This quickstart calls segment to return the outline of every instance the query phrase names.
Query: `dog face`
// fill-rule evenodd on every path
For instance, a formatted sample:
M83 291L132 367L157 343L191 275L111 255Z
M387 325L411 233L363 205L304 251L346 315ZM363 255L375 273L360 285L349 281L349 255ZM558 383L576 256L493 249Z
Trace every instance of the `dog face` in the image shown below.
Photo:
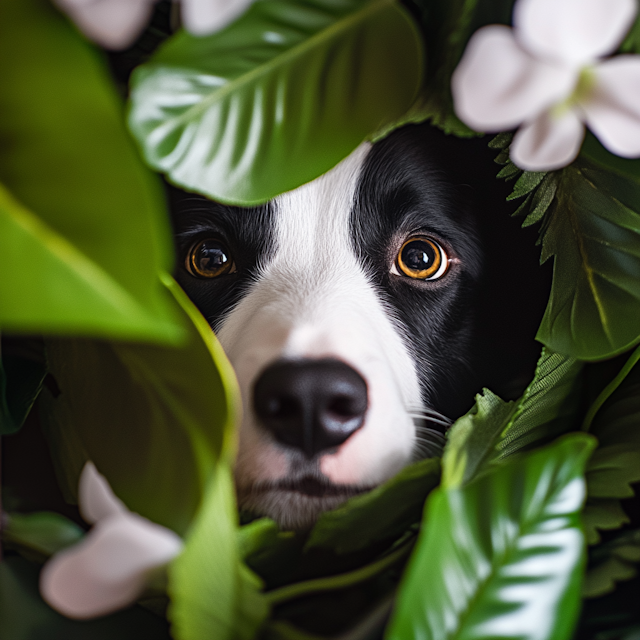
M217 204L195 194L178 197L173 207L179 260L177 279L214 328L236 372L242 393L243 412L236 469L236 484L240 508L276 519L283 527L306 528L326 509L334 508L349 497L378 485L417 457L439 454L444 427L467 408L476 389L471 372L470 342L473 338L477 289L481 268L481 251L472 208L438 163L439 140L426 127L401 129L375 145L365 143L327 174L262 206L246 209Z

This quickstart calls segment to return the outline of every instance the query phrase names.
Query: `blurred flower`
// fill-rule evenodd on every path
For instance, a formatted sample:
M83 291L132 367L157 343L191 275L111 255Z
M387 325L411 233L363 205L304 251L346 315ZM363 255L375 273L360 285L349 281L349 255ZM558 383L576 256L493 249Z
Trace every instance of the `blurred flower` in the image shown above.
M467 125L479 131L498 132L521 126L515 135L510 149L511 159L520 168L532 171L552 170L569 164L577 156L584 137L585 122L608 150L624 157L640 156L640 55L621 55L605 60L601 58L616 50L632 24L636 14L636 0L517 0L513 16L514 28L498 25L483 27L473 35L452 78L452 89L456 114Z
M147 24L151 14L155 0L54 0L57 5L72 18L85 35L102 46L112 49L122 49L132 44ZM248 8L253 0L175 0L181 2L183 23L188 31L195 35L206 35L221 29L238 17Z
M40 590L43 597L52 607L68 617L83 619L104 615L130 605L141 595L149 581L182 550L182 539L172 531L129 511L113 493L105 478L98 473L93 463L87 462L81 474L79 490L79 505L81 514L86 521L95 525L81 542L58 553L43 567L40 580Z

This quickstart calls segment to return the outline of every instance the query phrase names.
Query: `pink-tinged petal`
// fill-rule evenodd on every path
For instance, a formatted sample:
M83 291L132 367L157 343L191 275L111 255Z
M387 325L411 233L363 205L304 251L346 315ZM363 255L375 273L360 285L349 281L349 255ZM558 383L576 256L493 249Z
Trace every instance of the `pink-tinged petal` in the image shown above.
M182 19L186 29L191 33L197 36L210 34L223 28L240 16L251 4L253 0L182 0Z
M114 494L106 479L98 472L93 463L89 461L85 465L80 477L78 499L80 512L84 520L91 524L111 516L128 512L126 506Z
M87 37L104 47L111 49L122 49L132 44L148 22L153 6L154 0L54 0L59 7L68 14Z
M522 126L515 135L510 148L510 158L519 168L529 171L546 171L558 169L571 163L578 155L585 133L585 129L577 113L572 110L567 110L561 115L555 115L549 110L534 120Z
M534 55L547 59L566 62L580 66L587 64L602 56L612 53L619 45L633 23L637 9L635 0L518 0L514 8L513 20L518 41Z
M68 617L84 619L105 615L132 604L141 595L150 576L174 558L182 549L182 541L174 532L153 523L135 514L128 513L114 516L98 523L82 542L57 554L43 568L40 579L40 592L51 607Z
M452 89L455 111L459 118L473 129L487 132L500 131L512 128L533 117L551 105L562 100L571 94L578 78L575 70L566 67L539 62L517 44L510 28L497 25L492 25L478 30L472 37L452 78Z
M595 83L593 89L581 103L588 126L608 150L623 157L640 157L640 56L630 55L621 55L600 64L594 69Z

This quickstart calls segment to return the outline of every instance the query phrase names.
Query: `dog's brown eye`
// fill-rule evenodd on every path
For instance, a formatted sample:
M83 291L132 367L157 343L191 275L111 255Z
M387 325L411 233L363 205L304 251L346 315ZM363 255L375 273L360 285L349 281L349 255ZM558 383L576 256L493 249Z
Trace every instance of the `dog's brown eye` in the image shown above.
M443 276L447 271L449 264L449 259L446 253L436 241L423 237L415 237L406 241L402 246L396 260L397 275L404 275L414 279L427 280L434 280Z
M206 239L200 241L193 245L188 254L186 260L186 267L190 274L197 277L206 278L214 278L231 272L233 264L230 253L224 243L216 239Z

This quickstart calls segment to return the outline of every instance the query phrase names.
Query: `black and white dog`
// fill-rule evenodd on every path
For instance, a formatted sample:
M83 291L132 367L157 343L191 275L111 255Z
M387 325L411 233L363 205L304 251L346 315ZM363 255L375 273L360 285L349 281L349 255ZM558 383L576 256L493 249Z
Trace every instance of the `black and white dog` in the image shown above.
M473 394L491 382L488 361L498 357L485 333L502 331L496 311L489 315L481 309L495 306L486 292L487 236L481 216L491 206L466 182L459 169L466 162L464 141L453 141L428 126L408 126L375 145L363 144L327 174L262 206L245 209L215 203L197 195L172 193L178 252L178 281L214 328L236 372L242 393L244 414L240 430L235 482L241 509L271 517L287 528L307 528L320 513L386 480L418 457L439 454L447 425L471 406ZM499 251L507 261L514 251L495 241L491 252ZM535 321L525 323L532 338ZM507 378L516 370L504 364ZM506 262L501 266L508 272L516 267ZM529 355L524 357L526 373L531 363Z

